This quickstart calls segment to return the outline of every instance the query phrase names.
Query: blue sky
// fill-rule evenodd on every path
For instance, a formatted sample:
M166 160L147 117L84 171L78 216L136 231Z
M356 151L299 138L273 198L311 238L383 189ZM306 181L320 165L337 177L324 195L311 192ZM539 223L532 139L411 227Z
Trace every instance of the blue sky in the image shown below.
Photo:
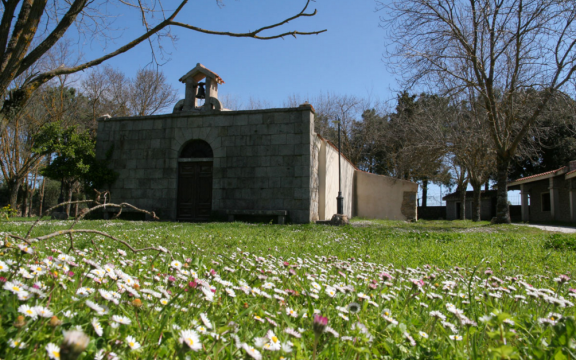
M177 80L199 62L220 75L227 82L219 87L220 98L228 94L246 103L251 96L280 108L290 95L298 94L304 99L313 97L324 92L353 95L386 101L393 105L397 94L401 89L391 68L381 60L388 42L386 38L386 31L379 27L379 17L382 13L376 11L375 0L318 0L311 3L309 11L317 10L317 16L301 18L277 29L263 33L269 35L290 30L307 31L327 29L327 32L318 35L293 37L266 41L203 34L179 28L171 29L178 38L174 45L169 41L164 41L163 45L168 53L165 64L161 68L171 84L177 88L183 98L184 86ZM198 1L188 3L175 20L211 30L245 32L280 21L299 12L305 4L305 0L224 0L224 7L219 7L215 0L204 0L200 6ZM105 63L121 70L129 76L134 76L137 70L150 65L152 59L149 45L145 43L124 54ZM112 50L141 34L143 29L139 17L132 11L119 14L114 26L123 29L115 43L108 44L108 49ZM448 189L432 185L429 189L429 205L438 205L442 195L447 195ZM102 43L93 42L89 48L84 48L85 58L90 59L102 55ZM166 9L176 6L176 2L164 4Z
M174 46L168 41L163 42L171 60L161 67L171 83L183 94L184 87L178 82L179 78L199 62L220 75L227 82L220 87L221 94L229 94L247 100L250 96L281 106L283 101L292 94L299 94L304 97L312 97L322 92L368 96L383 100L394 99L398 87L394 77L382 60L386 42L386 32L379 27L379 13L375 11L376 3L372 0L318 0L310 4L310 11L317 9L317 16L301 18L268 33L291 30L308 31L328 29L320 35L292 37L266 41L201 34L189 30L173 28L173 32L179 39ZM208 29L243 32L276 22L299 12L306 2L302 0L224 0L224 7L218 7L215 0L190 1L175 20ZM148 44L141 44L136 48L107 62L132 77L138 69L150 65L151 57ZM114 26L125 29L115 44L109 44L111 50L141 33L142 28L137 14L122 7L127 12L118 16ZM101 43L94 43L84 51L87 59L97 56L102 53ZM166 10L178 2L165 3Z

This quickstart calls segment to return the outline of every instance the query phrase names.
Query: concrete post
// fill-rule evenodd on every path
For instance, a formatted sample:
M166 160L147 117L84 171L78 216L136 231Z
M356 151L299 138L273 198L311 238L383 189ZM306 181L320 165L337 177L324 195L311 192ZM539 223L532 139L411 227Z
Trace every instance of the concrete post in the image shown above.
M529 217L528 196L528 192L526 187L524 183L520 185L521 189L521 212L522 220L523 222L527 222L529 221Z
M559 197L558 190L555 186L554 183L554 179L553 177L549 179L550 200L551 210L551 218L554 222L556 219L559 214Z

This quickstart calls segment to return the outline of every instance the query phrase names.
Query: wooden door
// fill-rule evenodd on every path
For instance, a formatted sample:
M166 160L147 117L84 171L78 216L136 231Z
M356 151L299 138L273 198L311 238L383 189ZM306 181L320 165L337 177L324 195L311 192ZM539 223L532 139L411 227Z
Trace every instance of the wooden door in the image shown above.
M178 195L177 202L178 220L185 221L208 221L211 213L212 197L212 176L213 162L180 162L178 173Z

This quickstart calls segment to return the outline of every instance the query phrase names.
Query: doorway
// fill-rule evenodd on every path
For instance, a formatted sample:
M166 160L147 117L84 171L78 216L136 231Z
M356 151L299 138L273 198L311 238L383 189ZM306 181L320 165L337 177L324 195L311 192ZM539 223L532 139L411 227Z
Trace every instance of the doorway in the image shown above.
M178 160L178 172L177 217L179 221L188 221L192 222L203 221L208 221L210 218L212 207L213 152L210 145L204 141L200 140L193 140L184 147Z

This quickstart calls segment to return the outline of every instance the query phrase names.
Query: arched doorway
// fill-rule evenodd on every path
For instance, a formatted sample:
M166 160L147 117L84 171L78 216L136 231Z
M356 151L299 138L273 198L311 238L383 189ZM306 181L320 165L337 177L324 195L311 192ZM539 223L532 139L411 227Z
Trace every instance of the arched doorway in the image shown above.
M213 153L209 144L202 140L192 140L184 146L178 160L178 183L177 206L177 218L181 221L206 221L210 218L212 202Z

